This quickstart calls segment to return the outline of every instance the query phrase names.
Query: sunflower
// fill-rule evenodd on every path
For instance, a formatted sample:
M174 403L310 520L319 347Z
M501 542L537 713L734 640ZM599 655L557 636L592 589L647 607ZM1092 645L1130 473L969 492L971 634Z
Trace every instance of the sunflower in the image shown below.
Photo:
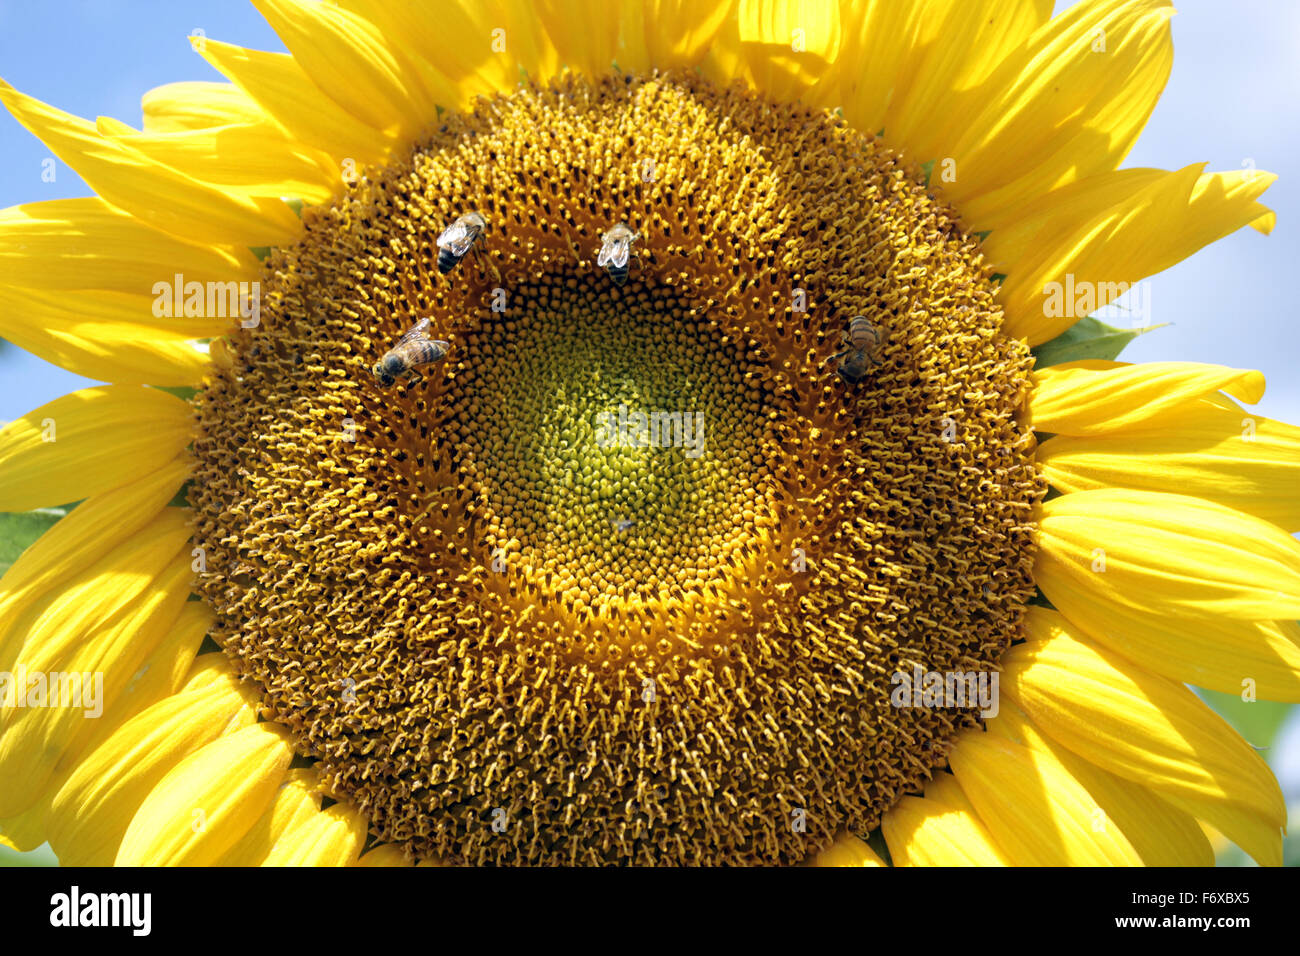
M1247 224L1268 233L1267 173L1121 168L1172 69L1171 6L1163 0L1084 0L1053 19L1051 0L409 2L254 0L290 52L270 54L197 36L194 49L229 81L165 85L143 97L143 126L76 118L1 84L0 101L98 194L0 212L0 332L40 356L108 383L59 398L0 431L0 507L14 512L79 501L0 580L0 665L12 691L0 716L0 831L17 848L48 841L65 864L1209 864L1216 830L1264 864L1280 864L1284 800L1265 762L1185 685L1300 701L1299 429L1245 412L1264 390L1260 373L1204 364L1115 362L1115 333L1089 317L1135 283ZM102 716L31 701L32 683L100 675ZM471 213L465 243L451 244L444 231Z

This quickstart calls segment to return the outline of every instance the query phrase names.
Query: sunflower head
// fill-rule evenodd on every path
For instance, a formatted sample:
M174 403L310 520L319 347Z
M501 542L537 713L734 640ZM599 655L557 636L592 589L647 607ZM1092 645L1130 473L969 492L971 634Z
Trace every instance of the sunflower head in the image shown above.
M103 734L43 715L0 721L0 765L32 768L0 813L91 859L136 862L434 861L477 864L721 864L876 861L862 838L879 831L897 862L1203 862L1201 819L1271 860L1281 798L1258 757L1236 746L1179 682L1236 680L1216 651L1166 653L1156 630L1184 618L1267 670L1269 691L1300 697L1300 654L1283 624L1300 570L1287 506L1252 502L1186 463L1178 496L1152 491L1132 464L1157 419L1212 433L1235 413L1217 389L1257 400L1257 381L1237 370L1090 362L1047 369L1053 348L1096 358L1088 326L1042 305L1044 283L1143 275L1219 233L1266 220L1258 184L1191 171L1117 170L1169 68L1167 4L1086 1L1049 22L1050 3L593 3L579 31L564 4L455 3L432 18L408 4L262 0L290 54L264 54L202 39L197 49L232 81L157 94L142 129L76 120L1 87L10 110L71 156L103 199L0 219L0 281L6 240L38 250L34 282L128 313L159 263L175 263L180 314L157 315L139 375L85 397L87 421L131 421L151 451L105 472L91 453L43 462L55 477L38 491L28 426L0 433L0 460L15 462L0 505L86 500L0 586L19 626L0 626L0 663L162 668L144 693L115 678ZM61 228L134 244L136 266L77 276L53 239ZM60 618L60 591L134 573L132 592L93 617ZM253 285L256 308L219 323L188 295L234 276ZM134 543L68 537L108 515L133 516ZM1229 571L1213 565L1246 532L1268 541L1264 558ZM1289 431L1241 468L1294 467ZM122 758L167 731L177 738L145 771ZM220 821L189 836L167 815L192 804ZM1086 60L1077 47L1099 29L1113 60ZM212 337L202 360L163 346ZM186 403L138 384L192 385ZM90 354L74 333L54 336L76 358ZM166 501L188 475L183 507Z

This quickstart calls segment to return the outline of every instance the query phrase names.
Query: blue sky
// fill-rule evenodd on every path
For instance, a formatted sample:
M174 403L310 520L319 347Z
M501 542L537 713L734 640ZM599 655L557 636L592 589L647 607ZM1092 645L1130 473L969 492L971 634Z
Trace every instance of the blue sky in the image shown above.
M1207 160L1211 169L1234 170L1250 164L1281 176L1263 199L1278 212L1278 227L1269 238L1246 228L1151 280L1151 321L1174 323L1138 339L1123 356L1131 361L1192 360L1263 369L1269 381L1268 393L1257 409L1260 414L1300 422L1300 383L1295 376L1298 315L1288 281L1297 278L1297 233L1300 217L1300 3L1283 0L1231 3L1220 0L1180 0L1174 24L1176 59L1170 83L1144 135L1125 165L1175 168ZM191 49L185 35L200 30L211 37L265 49L283 48L249 3L225 0L0 0L0 76L22 90L82 116L110 115L138 125L140 96L152 87L179 80L218 78ZM42 163L51 153L5 114L0 114L0 206L89 194L82 182L60 162L54 183L42 182ZM8 345L0 355L0 422L14 418L86 382ZM1300 722L1291 721L1292 734L1272 758L1294 800L1300 793Z

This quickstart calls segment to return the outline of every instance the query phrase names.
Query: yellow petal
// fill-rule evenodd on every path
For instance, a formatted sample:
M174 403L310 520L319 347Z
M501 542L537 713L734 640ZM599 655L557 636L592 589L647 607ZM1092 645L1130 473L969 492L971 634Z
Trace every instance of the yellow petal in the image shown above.
M148 653L117 695L106 703L103 716L93 726L83 747L74 751L68 751L56 766L55 777L64 777L72 769L82 754L92 751L128 720L162 700L182 691L186 684L203 640L214 619L213 614L202 601L187 601L159 643Z
M350 866L356 863L366 836L365 821L353 810L340 802L322 811L318 777L310 770L294 770L281 784L272 804L232 850L220 861L222 866Z
M107 386L82 389L51 402L0 429L0 510L22 511L74 502L148 475L176 458L190 440L193 426L189 404L161 390L131 386Z
M58 522L22 553L0 580L0 647L6 646L6 633L20 610L64 580L92 564L155 519L189 474L189 460L177 458L136 481L90 497ZM6 657L0 653L0 667L6 664Z
M1035 431L1073 435L1102 435L1143 425L1154 426L1171 410L1190 403L1209 393L1224 390L1252 404L1263 397L1265 382L1261 372L1200 363L1162 362L1136 364L1105 370L1050 367L1033 372L1034 389L1030 399L1030 422Z
M996 220L985 219L982 225L993 232L983 240L982 248L986 261L999 272L1007 275L1034 250L1059 241L1061 237L1110 210L1128 205L1138 193L1168 175L1167 170L1148 168L1130 168L1119 170L1107 170L1070 183L1045 194L1028 196L1023 203L1001 212Z
M320 813L320 796L312 772L305 770L292 770L279 785L273 800L262 815L232 849L219 860L221 866L246 867L265 865L265 861L278 842L282 841L292 826L301 821L306 821Z
M1234 694L1250 692L1262 699L1295 702L1300 701L1300 626L1290 621L1237 620L1220 616L1200 618L1194 622L1116 604L1101 605L1076 598L1059 606L1073 625L1093 640L1145 669L1183 683Z
M600 76L610 72L616 60L625 73L646 68L643 44L640 64L621 57L620 38L626 25L636 16L635 29L640 30L641 0L535 0L536 15L546 33L554 43L560 63L591 76Z
M131 135L140 132L124 122L111 117L99 116L96 120L95 127L104 136L120 135Z
M1117 827L1147 866L1213 866L1214 851L1200 826L1192 816L1173 807L1144 786L1106 772L1063 747L1041 733L1016 704L1006 701L996 717L985 722L989 731L1006 737L1033 750L1047 753L1090 793L1104 813L1093 822L1094 828Z
M985 859L1000 865L1008 865L1008 858L981 821L978 813L953 774L949 772L937 772L925 786L924 797L931 806L941 806L964 815L960 825L965 853L973 857ZM930 855L938 852L932 847L926 846L923 850ZM947 820L945 826L955 826L957 821Z
M141 297L124 297L113 294L21 289L0 286L0 336L40 357L67 370L83 376L117 384L174 386L199 384L210 366L208 355L195 347L196 333L186 328L166 327L150 315L150 301ZM130 317L128 321L115 320L111 315L92 310L98 305L118 307Z
M216 683L226 683L234 681L230 667L223 654L218 651L209 651L196 658L179 692L185 692L205 688Z
M172 133L238 124L254 125L265 120L267 115L245 92L233 84L207 81L183 81L167 84L150 90L142 99L143 129L151 133Z
M1186 619L1222 616L1246 620L1294 619L1300 615L1300 543L1272 524L1199 498L1124 489L1100 489L1061 496L1044 503L1037 535L1039 547L1033 578L1053 605L1068 615L1082 602L1091 601Z
M93 124L18 92L0 80L0 99L16 119L80 175L101 198L150 225L176 237L200 236L211 242L253 246L285 244L298 238L302 226L291 208L277 199L254 199L210 186L154 163L141 153L101 135Z
M1051 18L1052 0L962 0L958 2L932 4L929 16L942 21L931 41L917 51L917 64L911 83L905 88L897 88L884 122L887 141L916 161L922 162L945 156L944 148L956 140L971 112L982 107L986 91L979 86L1009 57L1025 47L1031 36ZM871 65L849 60L840 68L872 70Z
M278 841L263 861L262 866L349 866L357 861L366 837L366 822L356 811L342 803L338 803L290 825L283 838Z
M28 577L34 588L17 592L1 625L0 671L8 670L27 645L34 645L62 632L97 628L125 609L146 589L150 580L167 566L188 534L186 515L178 508L166 508L137 523L123 525L132 528L131 536L119 537L110 533L93 542L85 555L77 553L68 539L83 524L64 531L44 553L47 558L70 554L67 566L54 568L52 574ZM0 710L0 728L6 721L5 711ZM46 534L53 535L62 521Z
M140 667L122 689L119 679L111 690L106 680L102 715L98 718L86 721L91 727L63 746L63 754L30 809L17 818L18 834L30 843L29 850L46 842L47 817L51 809L51 801L81 765L84 755L91 753L108 739L125 722L144 710L181 690L212 617L211 613L201 602L188 602L162 640L148 653ZM148 647L150 634L139 634L139 640ZM11 825L11 821L0 821L0 829Z
M342 0L342 6L384 26L378 32L386 35L395 30L400 35L402 48L410 52L410 57L430 65L453 86L442 94L454 98L439 104L452 109L466 107L477 95L512 91L520 81L522 72L542 82L559 72L559 56L544 27L535 0L478 0L471 4L443 4L434 18L377 0ZM434 121L431 114L424 122Z
M4 845L16 851L26 853L37 849L47 842L47 825L49 810L49 801L43 798L23 813L6 819L0 819L0 845Z
M1135 429L1097 437L1055 436L1038 447L1036 458L1046 478L1060 491L1073 492L1112 487L1157 491L1171 488L1230 507L1275 524L1290 532L1300 531L1300 428L1208 402L1197 402Z
M1251 220L1249 225L1264 235L1269 235L1276 226L1276 212L1256 202L1253 206L1256 217Z
M1117 866L1140 865L1140 859L1123 835L1112 829L1098 833L1092 828L1100 808L1090 794L1050 757L996 735L983 732L964 733L949 756L953 773L990 834L1014 865L1043 866Z
M1207 799L1199 799L1171 793L1164 796L1166 800L1183 811L1212 826L1239 846L1262 866L1282 866L1284 861L1282 832L1278 824L1233 805Z
M211 742L178 762L143 800L126 830L114 865L212 865L240 840L270 804L294 754L286 736L270 723L258 723Z
M735 19L726 19L718 35L718 41L710 51L702 66L705 76L725 87L737 76L778 102L794 101L830 72L839 52L841 37L840 9L838 4L816 0L737 0Z
M982 86L980 107L957 117L948 153L956 162L956 181L943 183L943 191L975 228L987 228L1000 209L1101 171L1116 168L1133 145L1163 89L1172 66L1173 52L1169 20L1175 10L1166 0L1083 0L1044 25L1020 51L1006 58Z
M841 46L837 63L810 92L810 100L827 107L838 100L848 123L871 135L882 129L890 106L911 84L927 49L938 40L937 31L947 4L937 4L928 0L840 0Z
M375 130L353 116L319 90L291 55L252 50L205 38L194 47L212 66L229 78L295 139L325 152L341 164L346 159L353 159L355 173L362 165L382 162L396 142L393 134Z
M998 295L1005 311L1007 333L1036 345L1064 332L1080 318L1109 304L1133 283L1180 262L1204 246L1254 221L1260 213L1256 199L1275 178L1272 174L1219 173L1202 176L1203 164L1196 164L1162 176L1113 207L1034 248L1031 255L1011 269ZM1065 302L1069 288L1075 289L1075 302Z
M147 796L179 762L224 733L253 725L256 716L228 677L223 682L165 698L124 723L82 761L52 801L49 819L49 842L64 865L111 866L130 822Z
M343 184L341 174L325 154L289 139L272 121L264 120L258 123L231 125L179 132L106 135L109 140L205 184L249 197L296 198L312 204L327 201Z
M47 201L0 210L0 283L50 292L65 290L106 290L139 296L150 295L155 283L181 273L187 281L203 282L250 281L259 277L258 259L246 250L238 251L182 241L152 228L96 198Z
M1281 828L1286 813L1282 795L1269 768L1241 737L1185 687L1142 669L1085 641L1063 616L1038 608L1028 623L1029 642L1014 647L1004 656L1003 688L1045 734L1098 767L1167 795L1227 806Z
M350 114L375 130L400 129L403 137L414 137L437 117L436 105L419 83L411 80L419 71L400 55L371 22L343 8L302 0L252 0L256 6L315 85Z
M414 87L419 91L411 98L436 112L438 107L454 110L467 105L472 95L493 93L489 88L475 88L473 93L439 68L439 58L426 50L428 32L431 25L429 11L414 5L388 3L383 0L341 0L338 6L364 20L388 47L389 54L404 67L403 78L409 88ZM575 12L575 19L599 33L597 23L589 24ZM545 16L545 9L539 5L535 15L539 19Z
M882 867L886 865L865 841L847 832L839 835L830 847L815 855L810 864L817 867Z
M1006 866L1007 860L975 813L931 797L931 787L927 787L927 798L905 797L884 815L882 829L895 866ZM948 774L938 775L951 781Z
M0 767L15 775L0 796L0 817L13 815L30 805L63 768L69 768L99 729L97 722L121 697L146 658L170 633L187 598L191 579L188 555L176 561L176 531L163 522L141 535L154 543L152 554L144 553L138 563L124 564L102 579L101 590L120 585L127 578L140 585L132 602L105 620L101 617L105 602L94 603L94 593L83 597L87 608L67 613L47 613L36 624L13 665L14 683L27 686L27 706L9 709L0 732ZM32 680L39 677L49 703L39 707L32 702ZM174 559L160 571L152 570L150 561L170 546ZM71 588L69 597L81 597L88 588Z
M692 67L700 64L734 6L730 0L646 0L643 4L643 33L645 49L645 64L663 69L678 67ZM625 57L629 60L626 69L636 69L640 59L620 53L620 65ZM635 24L629 22L624 35L635 32Z

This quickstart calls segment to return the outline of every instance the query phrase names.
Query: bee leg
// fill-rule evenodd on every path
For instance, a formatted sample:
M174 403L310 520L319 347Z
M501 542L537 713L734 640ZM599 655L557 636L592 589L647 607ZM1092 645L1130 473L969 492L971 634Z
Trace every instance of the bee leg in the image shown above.
M481 247L477 241L471 248L475 256L476 262L485 275L490 270L498 283L501 284L501 274L495 263Z
M822 365L828 364L829 362L838 360L852 351L847 349L828 357L828 358L823 361Z
M404 383L407 388L410 389L424 380L424 375L415 369L409 369L404 377Z

